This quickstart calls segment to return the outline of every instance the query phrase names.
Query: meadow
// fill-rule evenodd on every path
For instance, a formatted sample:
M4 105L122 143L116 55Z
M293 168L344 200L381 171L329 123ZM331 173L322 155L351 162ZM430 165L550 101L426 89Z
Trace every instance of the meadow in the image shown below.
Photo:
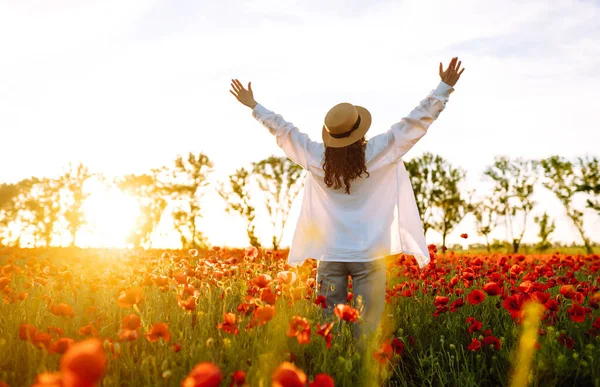
M355 316L353 296L328 319L322 314L323 298L317 296L316 261L308 258L301 267L286 265L287 251L244 249L170 250L135 250L59 248L0 249L0 386L363 386L380 385L399 386L428 385L495 386L516 384L518 369L525 383L536 386L600 385L600 256L556 251L545 254L518 254L438 251L431 245L432 262L420 270L413 257L400 254L388 257L386 308L379 336L374 339L366 353L357 352L352 337ZM523 311L526 305L539 305L539 316Z

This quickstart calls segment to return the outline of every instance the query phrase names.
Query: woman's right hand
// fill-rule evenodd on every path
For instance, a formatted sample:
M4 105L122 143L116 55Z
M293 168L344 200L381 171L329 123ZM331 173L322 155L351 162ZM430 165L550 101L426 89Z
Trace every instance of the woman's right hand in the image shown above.
M238 101L247 106L253 109L258 103L254 100L253 92L251 86L251 81L248 85L248 90L246 90L238 79L233 79L231 85L233 91L230 89L230 93L234 95L238 100Z
M454 57L450 62L446 71L443 71L442 62L440 62L439 73L442 81L450 86L454 86L457 82L461 75L464 70L464 67L459 73L458 71L462 62L458 61L458 65L457 63L458 57Z

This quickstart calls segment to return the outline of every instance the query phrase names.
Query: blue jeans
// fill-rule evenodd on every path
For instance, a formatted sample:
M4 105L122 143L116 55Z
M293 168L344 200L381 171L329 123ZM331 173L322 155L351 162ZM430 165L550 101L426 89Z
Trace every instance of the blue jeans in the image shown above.
M382 258L371 261L358 262L318 261L316 278L318 294L325 296L327 308L323 310L326 317L332 316L335 305L340 304L347 304L348 290L348 276L352 277L354 307L360 311L360 323L354 325L354 336L360 348L365 348L366 342L362 340L368 340L371 334L375 333L380 323L385 304L386 284L386 258ZM365 338L361 337L364 332Z

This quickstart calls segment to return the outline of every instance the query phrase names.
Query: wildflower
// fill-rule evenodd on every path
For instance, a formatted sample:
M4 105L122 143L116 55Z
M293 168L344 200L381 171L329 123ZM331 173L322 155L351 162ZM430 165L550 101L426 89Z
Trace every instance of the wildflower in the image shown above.
M341 319L347 321L354 322L358 322L359 315L359 311L356 309L346 304L338 304L334 309L334 313Z
M316 298L315 303L317 306L321 306L322 309L326 309L327 307L326 301L326 297L322 295L318 295Z
M331 348L331 344L332 336L331 331L333 327L333 323L329 321L329 323L322 324L318 324L317 327L316 334L320 335L321 336L325 339L327 347L329 350Z
M486 346L492 345L493 346L495 350L500 350L501 346L501 342L500 341L497 337L490 335L483 338L482 341Z
M296 337L299 344L306 344L310 342L310 326L306 318L298 316L294 316L291 321L289 327L287 334L288 337Z
M37 332L37 328L31 324L22 323L19 327L19 335L20 339L25 341L32 340L35 335Z
M222 373L218 366L217 366L211 362L201 362L194 367L183 381L180 387L219 387L222 380Z
M496 296L501 294L502 292L501 288L499 287L497 283L493 282L489 282L485 284L483 288L486 293L491 296Z
M50 345L49 352L52 353L56 353L63 354L71 347L75 344L75 340L66 337L62 337L57 339Z
M232 313L224 313L224 323L218 324L216 325L217 329L221 329L225 332L237 335L239 331L237 325L236 318L236 314Z
M168 328L168 324L160 322L153 325L150 330L146 335L148 341L153 342L157 342L161 337L165 342L169 342L170 338L170 334Z
M272 387L304 387L307 382L307 377L305 373L300 369L293 364L288 361L281 363L279 367L272 373Z
M471 291L467 297L468 301L471 305L476 305L482 302L485 298L485 293L482 291L477 289L472 291Z
M232 380L230 385L231 387L236 386L244 386L246 383L246 375L244 371L238 370L239 371L235 371L232 375Z
M65 317L69 317L70 318L74 317L74 313L72 309L72 307L65 303L61 303L57 305L50 305L51 313L57 316Z
M261 325L265 324L273 318L275 313L275 309L273 306L269 305L264 305L266 306L260 306L255 309L253 313L253 321L257 321L259 323L256 325Z
M60 369L64 386L95 386L100 380L105 372L107 359L101 340L92 338L73 344L60 359Z
M142 290L139 286L135 288L132 288L122 292L117 299L117 303L119 307L123 308L127 308L137 304L141 304L143 300Z
M383 342L379 348L373 353L373 356L379 363L384 364L388 361L392 361L391 360L393 353L393 349L391 345L390 346L390 341L388 338L387 340Z
M272 278L270 275L266 274L261 274L257 276L252 280L252 283L260 288L265 288L271 284Z
M328 374L320 373L315 376L315 380L314 381L309 383L309 387L334 387L334 382L333 378L329 375Z
M579 323L585 322L584 321L586 316L586 314L590 313L591 315L591 309L586 307L583 307L579 305L574 303L571 307L567 309L567 312L572 321Z
M481 342L475 338L473 338L471 344L467 347L469 350L474 352L479 350L481 347Z

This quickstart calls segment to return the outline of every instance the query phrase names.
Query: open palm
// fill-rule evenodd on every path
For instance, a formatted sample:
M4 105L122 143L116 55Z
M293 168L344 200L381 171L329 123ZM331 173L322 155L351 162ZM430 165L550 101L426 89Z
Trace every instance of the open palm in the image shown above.
M253 108L255 107L257 103L254 99L253 92L251 86L251 82L248 83L248 90L245 89L239 80L233 79L231 84L232 90L229 92L234 95L238 100L240 102L246 106Z
M450 62L447 69L443 72L442 62L440 62L439 70L439 74L443 82L453 87L457 82L461 75L464 70L464 68L458 73L461 63L459 60L457 64L458 57L454 57Z

